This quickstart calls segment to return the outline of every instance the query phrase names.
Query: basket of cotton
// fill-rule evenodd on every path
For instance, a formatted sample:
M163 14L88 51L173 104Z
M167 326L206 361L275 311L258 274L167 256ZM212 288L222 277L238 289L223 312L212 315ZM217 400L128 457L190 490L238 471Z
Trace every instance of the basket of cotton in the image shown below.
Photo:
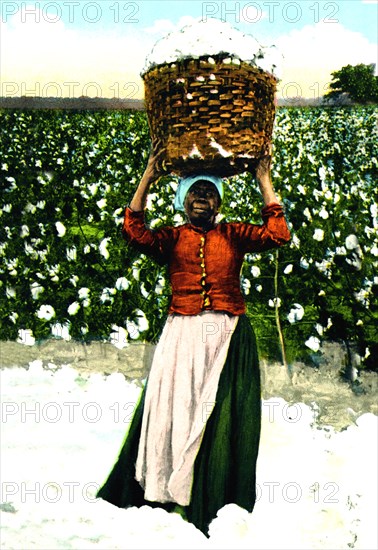
M225 22L210 19L188 25L178 32L172 33L158 42L147 60L142 75L145 86L145 104L152 138L160 138L166 150L165 164L168 170L179 175L186 175L200 171L215 173L222 176L230 176L252 168L256 165L272 135L275 113L275 101L277 57L274 47L264 48L252 37L234 29Z

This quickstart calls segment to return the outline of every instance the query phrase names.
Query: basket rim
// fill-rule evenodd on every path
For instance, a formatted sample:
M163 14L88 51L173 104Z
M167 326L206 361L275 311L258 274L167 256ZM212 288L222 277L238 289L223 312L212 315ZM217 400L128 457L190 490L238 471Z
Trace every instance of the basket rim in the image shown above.
M158 71L163 68L172 68L177 67L178 70L183 68L191 62L195 62L199 63L206 61L210 58L215 60L214 66L214 70L216 64L222 64L227 67L233 67L237 68L242 66L254 70L254 72L268 76L277 83L279 82L278 77L272 73L263 69L257 65L249 63L234 55L223 52L222 51L221 53L212 55L206 55L195 57L186 56L177 60L153 65L146 71L142 71L140 75L143 80L152 72L157 70ZM224 59L232 58L230 63L224 63ZM240 63L232 63L232 59L238 59Z

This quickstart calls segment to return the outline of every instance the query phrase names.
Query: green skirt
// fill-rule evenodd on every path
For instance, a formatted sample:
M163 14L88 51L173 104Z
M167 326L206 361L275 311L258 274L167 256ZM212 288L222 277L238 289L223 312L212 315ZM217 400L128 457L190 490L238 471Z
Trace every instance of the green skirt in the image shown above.
M207 536L209 523L216 517L218 511L227 504L234 503L252 513L256 498L256 465L259 444L261 423L261 399L260 376L255 335L246 315L241 315L231 339L227 357L219 381L214 409L208 419L198 454L195 462L190 505L180 508L185 511L186 518ZM134 414L128 433L117 460L105 484L99 489L97 496L121 508L138 507L145 505L162 508L170 512L177 510L177 505L173 503L150 502L144 499L144 491L135 478L135 467L142 421L146 384Z

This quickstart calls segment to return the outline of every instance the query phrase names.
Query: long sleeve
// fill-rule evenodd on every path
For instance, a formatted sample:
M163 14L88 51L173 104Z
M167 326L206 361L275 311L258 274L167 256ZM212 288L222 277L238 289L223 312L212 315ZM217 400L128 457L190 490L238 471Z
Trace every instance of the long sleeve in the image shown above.
M124 221L122 229L122 234L125 240L132 246L141 252L150 255L161 264L167 263L169 258L170 253L174 239L174 228L169 227L157 230L152 230L146 226L144 212L136 212L127 207L125 211Z
M290 241L291 237L284 214L282 206L277 203L270 203L261 210L263 224L259 225L243 223L244 224L236 224L237 228L237 237L240 245L245 252L262 251L281 246Z

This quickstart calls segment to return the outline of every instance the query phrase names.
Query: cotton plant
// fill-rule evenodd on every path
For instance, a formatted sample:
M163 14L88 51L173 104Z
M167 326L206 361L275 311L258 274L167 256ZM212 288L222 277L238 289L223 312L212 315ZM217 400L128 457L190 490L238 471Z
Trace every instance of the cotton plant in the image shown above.
M55 326L68 327L70 338L87 339L110 336L118 326L126 329L126 321L136 324L135 311L142 311L149 325L132 332L136 340L155 341L158 337L168 308L170 291L166 269L126 246L121 235L124 208L130 201L145 167L151 145L146 115L141 112L111 112L69 113L26 111L0 113L0 179L4 191L0 208L1 221L0 228L1 282L0 286L1 338L18 340L20 330L30 330L33 338L50 337ZM376 185L378 167L376 110L369 108L337 109L303 109L281 108L277 110L273 139L272 179L287 215L292 235L292 241L278 252L248 255L242 273L242 288L263 356L280 358L276 322L278 313L289 359L316 360L326 340L351 341L359 345L363 365L372 365L377 352L377 338L374 332L378 258L378 227ZM221 214L222 220L260 222L261 196L254 177L246 173L228 179ZM161 178L154 187L148 202L147 221L154 228L186 222L172 207L178 177L169 175ZM22 134L23 140L8 140Z

